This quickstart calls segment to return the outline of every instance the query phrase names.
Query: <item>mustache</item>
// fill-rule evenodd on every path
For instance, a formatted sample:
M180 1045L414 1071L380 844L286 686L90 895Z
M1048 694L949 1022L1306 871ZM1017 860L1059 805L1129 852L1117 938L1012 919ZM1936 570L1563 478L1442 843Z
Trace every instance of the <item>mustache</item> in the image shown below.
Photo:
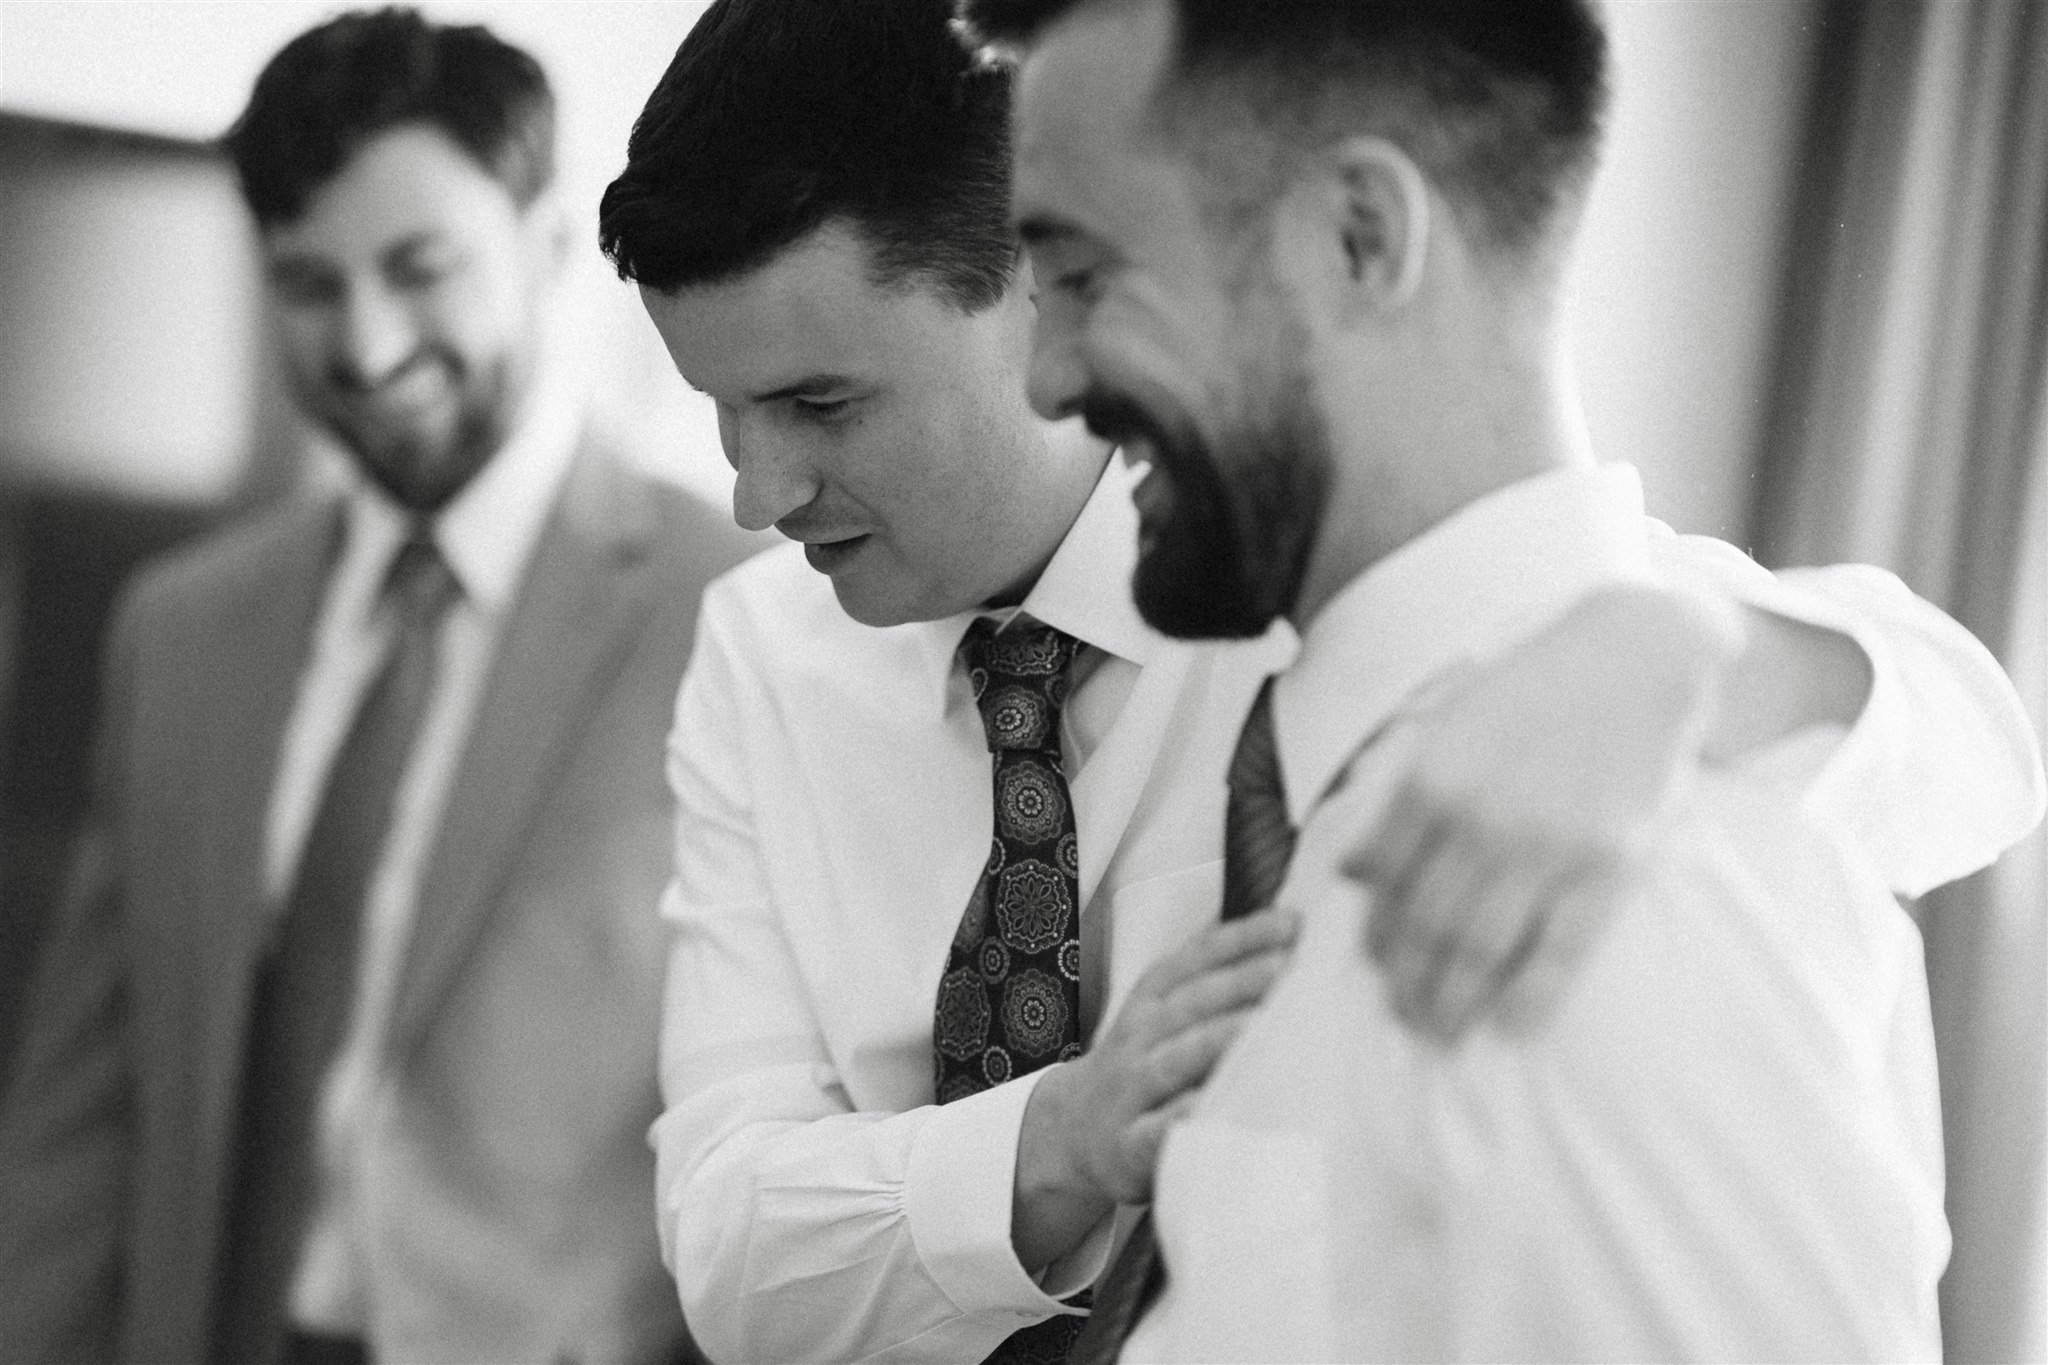
M1091 386L1080 398L1077 410L1089 432L1100 439L1122 446L1137 437L1147 438L1156 449L1176 445L1177 437L1153 413L1133 397L1120 391Z

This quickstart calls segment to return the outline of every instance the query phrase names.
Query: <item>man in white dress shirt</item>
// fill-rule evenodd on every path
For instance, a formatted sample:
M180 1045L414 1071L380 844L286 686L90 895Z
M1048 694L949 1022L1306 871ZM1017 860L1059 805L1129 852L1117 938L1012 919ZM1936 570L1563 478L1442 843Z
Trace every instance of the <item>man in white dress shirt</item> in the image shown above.
M1674 715L1702 715L1710 692L1687 682L1741 634L1718 589L1676 614L1656 606L1672 565L1630 469L1595 465L1560 356L1558 281L1598 145L1605 37L1582 1L1238 4L1227 0L985 0L969 8L982 34L1020 49L1015 210L1042 290L1032 396L1047 419L1073 414L1147 459L1135 595L1147 619L1177 636L1251 636L1284 616L1301 632L1300 651L1249 716L1238 747L1247 813L1229 857L1285 873L1278 900L1305 920L1288 967L1162 1144L1152 1214L1100 1285L1080 1358L1141 1360L1922 1359L1939 1355L1935 1291L1947 1250L1932 1042L1917 933L1889 891L1916 892L1980 865L2039 818L2042 779L2023 725L2011 728L1990 820L1970 830L1936 802L1916 847L1855 789L1872 774L1917 766L1867 722L1899 696L1883 669L1854 735L1821 724L1731 750L1705 739L1700 767L1649 824L1610 921L1552 1017L1520 1038L1483 1028L1451 1047L1402 1027L1375 905L1400 889L1416 839L1398 793L1418 780L1470 791L1511 842L1570 810L1593 823L1627 813L1603 755L1568 742L1626 691L1660 694ZM1363 858L1364 886L1342 876L1359 823L1385 819L1386 840ZM1862 570L1847 595L1904 601L1894 582ZM1550 762L1548 784L1513 777Z
M967 62L937 0L791 3L713 5L650 100L600 218L607 251L641 293L683 376L717 400L740 521L805 543L762 557L709 592L671 743L671 776L681 801L663 1077L668 1108L656 1129L660 1229L690 1320L712 1357L739 1360L978 1359L1000 1349L1057 1358L1058 1342L1003 1345L1021 1326L1079 1315L1069 1296L1092 1282L1122 1224L1104 1192L1056 1189L1063 1168L1108 1154L1074 1147L1056 1116L1091 1092L1128 1120L1116 1134L1123 1204L1140 1201L1158 1132L1274 972L1285 915L1219 929L1225 766L1262 677L1292 656L1287 632L1239 645L1188 647L1144 625L1127 593L1137 543L1132 472L1073 427L1037 421L1023 401L1034 305L1006 218L1006 78ZM1028 1073L993 1028L1007 994L965 991L956 955L999 964L1034 935L997 947L971 933L1013 869L1072 909L1074 1036L1048 1040ZM1049 628L1076 642L1053 750L1065 784L1038 805L998 801L1006 760L994 761L972 654L988 618L996 644ZM1898 610L1840 612L1873 632L1878 678L1928 678L1895 739L1986 709L1954 702L1951 656L1897 631ZM1072 844L1046 824L1042 847L1072 850L1066 890L1002 832L1013 816L1070 813ZM1123 1000L1151 1029L1093 1030ZM1733 556L1754 595L1777 591L1768 574ZM1670 542L1669 554L1708 574L1701 547ZM1907 804L1897 784L1878 783L1887 810Z

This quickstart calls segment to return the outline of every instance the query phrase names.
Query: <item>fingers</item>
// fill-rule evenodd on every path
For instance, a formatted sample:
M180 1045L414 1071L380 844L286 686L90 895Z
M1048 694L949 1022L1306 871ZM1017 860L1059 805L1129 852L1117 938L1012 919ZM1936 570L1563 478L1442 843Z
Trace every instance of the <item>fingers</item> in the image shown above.
M1367 950L1375 961L1385 962L1392 943L1400 937L1412 903L1409 887L1426 866L1450 827L1444 812L1429 801L1412 781L1399 789L1370 839L1355 850L1341 867L1343 874L1375 890L1375 911L1367 920Z
M1456 1042L1500 1003L1501 994L1547 938L1557 889L1565 877L1554 852L1530 848L1520 857L1492 858L1471 893L1463 914L1434 945L1427 972L1390 982L1396 1014L1412 1028L1448 1045Z
M1222 1055L1236 1039L1253 1012L1253 1007L1246 1007L1210 1017L1172 1036L1152 1050L1147 1069L1151 1095L1144 1107L1149 1110L1202 1083Z
M1190 1090L1134 1120L1123 1131L1114 1171L1106 1172L1102 1183L1118 1204L1148 1203L1153 1197L1153 1178L1164 1137L1169 1130L1188 1116L1199 1097L1199 1090Z
M1633 860L1583 868L1557 885L1552 894L1552 907L1541 935L1529 946L1525 959L1505 972L1494 1013L1504 1031L1512 1035L1531 1032L1550 1019L1580 975L1584 961L1606 929L1640 893L1642 870Z
M1162 1034L1176 1033L1216 1015L1253 1006L1263 999L1284 969L1290 956L1287 944L1279 948L1244 957L1185 980L1159 1001L1159 1023Z
M1368 946L1381 950L1372 954L1394 981L1418 981L1441 945L1455 943L1461 923L1492 870L1485 841L1473 832L1439 822L1446 832L1428 844L1405 876L1381 891L1367 924Z
M1131 1144L1131 1155L1142 1160L1148 1172L1155 1166L1160 1143L1168 1130L1189 1116L1200 1097L1199 1089L1189 1089L1169 1102L1154 1109L1132 1125L1128 1132Z
M1106 1173L1103 1184L1114 1191L1119 1203L1143 1202L1151 1197L1151 1180L1160 1144L1167 1130L1187 1116L1198 1101L1201 1086L1251 1016L1249 1009L1212 1019L1177 1036L1156 1055L1158 1087L1153 1097L1121 1127L1115 1170Z
M1215 924L1145 973L1105 1035L1073 1067L1086 1070L1091 1097L1076 1117L1076 1127L1094 1133L1082 1143L1093 1154L1083 1163L1099 1186L1128 1201L1139 1184L1149 1191L1150 1154L1165 1126L1181 1113L1283 971L1300 926L1298 913L1269 909L1233 922Z
M1244 1015L1262 1001L1284 970L1299 927L1299 915L1291 911L1267 910L1233 923L1213 925L1191 944L1147 974L1118 1018L1113 1039L1105 1039L1102 1047L1129 1051L1140 1074L1139 1091L1146 1109L1164 1100L1184 1086L1197 1083L1240 1024Z
M1541 1024L1621 898L1633 859L1629 844L1601 832L1570 833L1548 828L1502 829L1465 812L1440 807L1411 782L1390 803L1370 843L1356 851L1344 867L1375 892L1364 935L1364 949L1383 973L1390 1007L1406 1026L1441 1043L1454 1044L1487 1018L1506 1018L1512 989L1515 1026L1526 1030Z
M1255 1002L1233 1010L1209 1016L1160 1037L1135 1052L1121 1071L1117 1100L1134 1116L1153 1110L1200 1085L1243 1028L1257 1006Z

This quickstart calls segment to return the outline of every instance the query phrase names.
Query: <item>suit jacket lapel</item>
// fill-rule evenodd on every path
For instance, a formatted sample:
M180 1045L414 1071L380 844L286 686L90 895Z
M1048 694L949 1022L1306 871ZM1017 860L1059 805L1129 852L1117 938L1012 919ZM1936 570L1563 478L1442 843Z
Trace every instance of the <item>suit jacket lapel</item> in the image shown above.
M201 726L193 779L202 814L194 823L195 895L175 901L181 924L166 941L189 945L189 957L166 967L172 977L212 983L205 989L177 989L179 1025L159 1044L186 1061L177 1090L189 1106L171 1126L190 1147L190 1197L199 1264L210 1265L211 1230L237 1110L254 969L274 919L263 885L267 819L283 735L292 710L340 528L339 504L312 506L281 521L253 555L233 594L215 604L214 629L197 642L189 666L209 699L205 709L187 722ZM193 742L173 729L164 739L183 747Z
M340 534L339 504L316 505L281 525L271 545L257 555L239 601L222 604L219 637L204 642L206 657L194 663L205 672L213 701L204 718L210 732L199 752L204 753L210 817L198 827L219 833L204 842L212 863L202 884L213 888L226 942L253 951L268 929L263 880L268 813L282 741L311 645L312 630Z
M657 530L643 503L628 495L624 470L587 443L577 457L540 541L510 621L448 802L441 831L422 878L412 944L404 960L387 1043L392 1056L403 1056L415 1043L492 913L528 826L539 814L555 773L572 755L576 738L606 691L601 684L651 608L650 578L632 573Z

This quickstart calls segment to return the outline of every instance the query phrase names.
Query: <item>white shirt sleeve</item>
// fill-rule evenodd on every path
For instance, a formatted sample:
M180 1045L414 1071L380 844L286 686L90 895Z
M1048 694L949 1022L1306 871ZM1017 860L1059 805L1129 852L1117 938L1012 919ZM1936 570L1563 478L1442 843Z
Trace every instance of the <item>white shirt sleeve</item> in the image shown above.
M668 769L678 802L677 870L662 907L674 929L660 1053L664 1112L653 1129L660 1237L694 1335L713 1358L736 1361L979 1360L1016 1329L1067 1308L1054 1296L1081 1286L1036 1282L1017 1261L1009 1237L1016 1143L1024 1105L1040 1073L943 1107L927 1104L901 1112L859 1111L850 1097L777 906L758 825L755 781L763 769L749 745L768 722L761 687L749 679L716 588L706 598L694 654L679 696Z
M1914 896L1986 866L2041 819L2045 788L2038 748L2020 701L1996 660L1970 633L1882 568L1853 564L1768 572L1734 547L1709 537L1666 535L1652 539L1666 567L1703 580L1760 609L1848 635L1865 651L1873 670L1872 692L1852 731L1808 792L1806 810L1851 837L1896 893Z

